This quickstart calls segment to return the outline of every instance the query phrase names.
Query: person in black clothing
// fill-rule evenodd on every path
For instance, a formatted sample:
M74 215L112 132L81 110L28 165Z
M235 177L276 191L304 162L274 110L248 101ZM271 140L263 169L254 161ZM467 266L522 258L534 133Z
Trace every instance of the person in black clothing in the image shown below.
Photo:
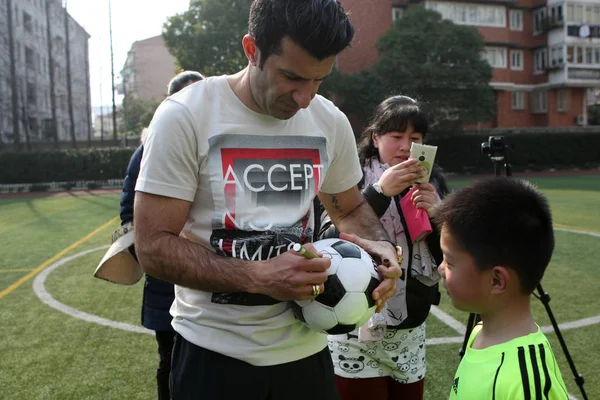
M384 101L376 108L369 127L364 132L358 146L359 156L364 175L359 185L365 198L380 219L389 236L402 248L403 260L401 266L404 272L402 279L398 281L396 295L388 301L386 310L380 315L381 327L386 333L378 340L363 335L364 327L348 335L329 336L329 346L335 366L336 384L342 400L350 400L368 398L375 400L402 399L422 399L424 391L425 361L425 322L432 304L439 304L438 279L437 267L442 261L438 232L433 232L423 241L415 243L410 236L400 201L413 186L416 191L410 192L412 202L416 207L427 211L449 191L440 167L433 167L430 183L416 183L423 172L414 159L408 159L412 142L422 143L428 131L428 123L425 115L416 101L406 96L394 96ZM327 212L322 212L318 239L338 237L339 233L329 219ZM360 370L344 368L342 360L360 358L366 367Z
M147 274L144 285L141 315L141 322L144 327L155 331L159 354L160 358L157 373L158 400L166 400L170 398L169 385L169 378L171 367L171 356L175 333L171 325L172 318L169 311L174 299L174 288L173 284L155 278ZM133 222L133 213L136 182L139 174L141 161L143 153L143 144L136 149L130 160L124 181L120 204L120 216L122 225ZM204 78L201 74L195 71L184 71L175 76L168 85L168 96L173 95L185 87ZM129 249L137 260L133 244Z

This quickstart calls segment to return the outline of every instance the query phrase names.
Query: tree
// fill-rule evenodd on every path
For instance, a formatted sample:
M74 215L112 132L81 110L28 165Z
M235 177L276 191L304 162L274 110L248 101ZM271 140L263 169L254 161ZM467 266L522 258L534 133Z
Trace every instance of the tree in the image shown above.
M341 110L349 116L355 116L364 123L370 117L375 106L383 100L387 92L382 79L377 74L370 70L365 70L353 75L345 75L334 69L332 74L325 80L319 90L320 94L339 104Z
M341 79L341 90L339 94L345 99L340 107L346 112L362 110L363 117L371 112L378 102L392 94L404 94L421 101L428 113L432 128L436 130L451 130L467 124L490 120L495 114L495 95L489 83L492 77L492 69L482 55L484 51L483 39L475 28L458 25L443 19L439 13L414 5L403 16L379 41L377 46L381 56L372 70Z
M242 49L241 40L248 30L248 19L249 11L252 0L195 0L191 2L189 10L184 13L170 17L163 27L163 35L167 47L177 60L180 67L186 70L197 70L206 75L215 75L236 73L247 65L247 60Z
M118 112L123 118L123 123L120 128L121 133L134 131L136 134L140 134L144 128L150 124L155 111L159 104L158 102L143 100L136 98L134 94L128 93L124 98L121 106Z

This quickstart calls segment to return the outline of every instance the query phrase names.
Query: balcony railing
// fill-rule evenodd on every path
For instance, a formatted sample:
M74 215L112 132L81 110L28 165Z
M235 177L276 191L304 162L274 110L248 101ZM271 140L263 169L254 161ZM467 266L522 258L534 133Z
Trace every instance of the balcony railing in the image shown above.
M569 79L588 80L592 80L596 81L600 80L600 69L589 69L569 68L567 78Z
M560 18L549 16L542 20L542 30L545 32L551 31L551 30L564 27L564 22L562 18Z
M565 64L563 60L551 60L549 64L545 67L545 70L549 72L562 69L565 67Z
M567 27L567 35L571 37L581 37L581 33L583 25L573 25L569 24ZM585 38L600 38L600 25L588 25L589 29L589 34L590 35Z

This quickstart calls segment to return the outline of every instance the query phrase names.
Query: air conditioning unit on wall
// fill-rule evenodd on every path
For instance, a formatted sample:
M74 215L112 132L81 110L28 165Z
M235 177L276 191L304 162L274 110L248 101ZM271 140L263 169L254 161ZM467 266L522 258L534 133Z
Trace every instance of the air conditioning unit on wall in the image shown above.
M582 114L576 116L575 121L577 125L582 126L586 124L586 120L584 115Z

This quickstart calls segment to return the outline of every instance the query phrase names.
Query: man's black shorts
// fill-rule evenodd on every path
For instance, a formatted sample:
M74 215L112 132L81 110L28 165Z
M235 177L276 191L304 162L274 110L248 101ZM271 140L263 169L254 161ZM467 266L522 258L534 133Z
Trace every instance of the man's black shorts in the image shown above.
M334 372L331 357L327 347L315 354L304 359L284 364L260 367L196 346L177 334L172 356L171 383L171 400L285 400L340 400L336 389Z

